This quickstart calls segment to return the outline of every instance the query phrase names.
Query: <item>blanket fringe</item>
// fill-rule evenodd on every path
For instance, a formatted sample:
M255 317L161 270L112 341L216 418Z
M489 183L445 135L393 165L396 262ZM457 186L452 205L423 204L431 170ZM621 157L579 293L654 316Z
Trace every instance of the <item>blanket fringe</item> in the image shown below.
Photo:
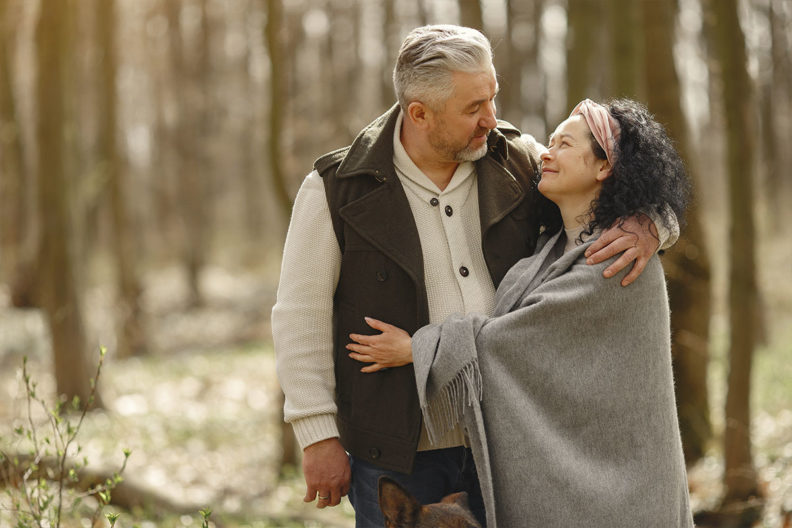
M436 443L447 433L463 420L465 408L473 405L482 399L482 382L477 360L473 360L467 364L444 386L440 389L438 394L422 407L424 422L430 442Z

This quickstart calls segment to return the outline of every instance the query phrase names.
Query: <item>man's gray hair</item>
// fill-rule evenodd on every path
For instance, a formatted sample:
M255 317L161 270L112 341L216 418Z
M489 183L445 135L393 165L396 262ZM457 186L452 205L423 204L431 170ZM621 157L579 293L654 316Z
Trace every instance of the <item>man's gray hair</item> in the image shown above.
M418 100L434 108L440 108L453 93L452 73L457 71L475 73L494 70L491 44L483 34L475 29L452 25L430 25L417 28L410 32L402 43L393 73L393 83L400 106L405 112L412 101Z

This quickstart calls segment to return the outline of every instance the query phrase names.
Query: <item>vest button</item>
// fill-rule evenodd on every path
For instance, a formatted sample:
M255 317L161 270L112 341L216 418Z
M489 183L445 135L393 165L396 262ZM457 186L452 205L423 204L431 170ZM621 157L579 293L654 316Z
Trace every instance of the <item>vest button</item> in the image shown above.
M430 202L429 202L431 206L436 206L439 204L439 200L435 197L434 197L432 198L431 198Z
M373 447L368 450L369 457L374 460L378 459L380 457L381 453L379 449L374 447Z
M459 272L461 276L466 277L469 275L469 271L467 267L463 266L462 265L459 269Z
M388 272L384 270L380 270L376 272L376 277L379 282L384 282L388 277Z
M453 210L451 206L449 205L448 204L445 208L445 214L450 217L453 213Z

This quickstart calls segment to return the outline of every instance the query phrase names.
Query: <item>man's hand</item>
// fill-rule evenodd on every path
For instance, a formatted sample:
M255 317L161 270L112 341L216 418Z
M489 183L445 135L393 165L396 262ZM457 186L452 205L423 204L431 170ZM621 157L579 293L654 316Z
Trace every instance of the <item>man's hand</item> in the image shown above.
M304 502L311 502L317 497L317 508L324 508L328 506L335 506L339 504L343 496L347 495L350 487L351 471L348 456L337 438L329 438L308 446L303 451L303 470L307 488Z
M596 264L604 261L621 252L621 256L603 271L603 277L610 278L628 266L631 262L636 261L629 273L623 278L621 285L626 286L633 282L643 271L650 258L655 254L660 243L656 226L652 220L644 214L639 214L628 219L620 226L616 224L604 232L587 250L585 254L588 264Z

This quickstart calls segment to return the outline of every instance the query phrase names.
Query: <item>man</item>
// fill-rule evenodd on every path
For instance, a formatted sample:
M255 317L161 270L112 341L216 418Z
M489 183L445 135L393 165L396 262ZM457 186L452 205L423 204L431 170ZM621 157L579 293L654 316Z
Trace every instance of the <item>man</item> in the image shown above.
M336 506L348 491L359 527L384 526L377 502L377 478L386 474L404 486L422 503L435 502L449 493L467 490L475 516L483 523L485 514L473 463L461 429L430 444L422 424L411 365L367 375L360 372L360 364L348 357L345 347L350 333L373 333L363 317L387 321L412 333L429 322L440 322L453 312L492 312L495 288L512 264L533 252L545 202L535 189L538 156L543 147L495 117L495 97L498 90L489 40L476 30L454 26L429 26L416 29L403 42L393 74L398 104L363 130L351 146L320 157L298 193L286 242L277 301L271 318L280 381L286 395L285 414L302 446L307 503L318 497L317 507ZM634 280L657 247L658 239L637 221L603 235L601 246L616 241L593 257L598 262L627 249L608 271L609 276L638 258L626 282Z

